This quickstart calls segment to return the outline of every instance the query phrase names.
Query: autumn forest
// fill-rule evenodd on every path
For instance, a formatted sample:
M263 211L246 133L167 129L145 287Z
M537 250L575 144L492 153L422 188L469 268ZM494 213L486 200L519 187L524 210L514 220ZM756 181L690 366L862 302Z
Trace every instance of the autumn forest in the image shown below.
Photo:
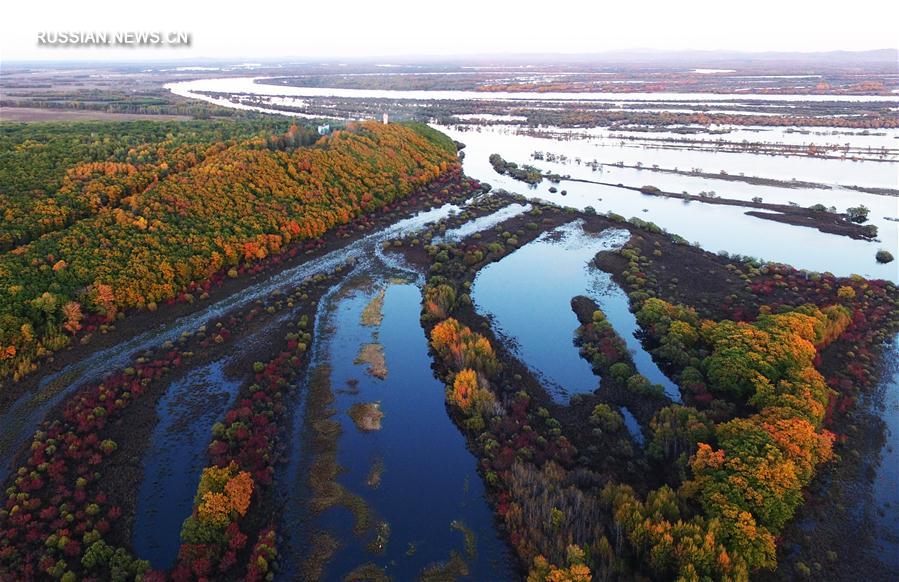
M130 309L156 310L159 303L193 299L219 275L237 272L297 241L312 241L329 230L406 196L452 166L452 143L404 127L363 125L319 140L314 147L296 148L312 139L293 124L280 135L266 135L277 127L266 121L243 124L203 124L170 132L176 128L139 123L132 135L118 136L117 127L62 127L57 135L32 135L30 128L4 128L3 224L2 291L2 375L17 380L36 368L40 359L69 344L73 335L92 333L97 327L114 322L118 313Z

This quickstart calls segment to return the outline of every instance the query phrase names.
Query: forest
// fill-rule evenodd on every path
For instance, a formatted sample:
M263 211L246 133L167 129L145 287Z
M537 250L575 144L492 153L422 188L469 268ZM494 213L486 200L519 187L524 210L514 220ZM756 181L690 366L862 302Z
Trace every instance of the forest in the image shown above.
M237 277L241 269L296 244L318 238L328 230L401 199L456 164L454 145L449 139L421 125L359 123L319 139L314 131L279 120L230 122L192 122L180 131L166 123L10 125L2 126L3 158L0 188L5 216L0 236L0 378L20 379L37 368L39 360L69 344L75 335L87 336L122 317L128 310L154 310L165 301L199 299L217 273Z
M254 136L283 131L284 122L262 118L251 122L155 122L99 123L88 126L74 124L0 125L0 201L4 210L4 220L0 228L0 250L6 251L29 242L43 234L61 229L106 207L117 206L121 199L145 189L167 176L187 169L231 145Z

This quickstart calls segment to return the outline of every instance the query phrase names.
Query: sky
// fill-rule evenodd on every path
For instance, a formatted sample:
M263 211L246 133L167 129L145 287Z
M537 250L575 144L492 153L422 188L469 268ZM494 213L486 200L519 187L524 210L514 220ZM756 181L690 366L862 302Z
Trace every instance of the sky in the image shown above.
M855 0L849 5L825 1L756 0L749 2L646 0L607 2L596 0L509 1L473 0L430 2L426 0L370 0L365 2L294 0L284 3L223 0L214 4L189 0L137 2L99 0L35 1L6 1L0 11L0 61L35 60L103 60L236 59L306 57L440 56L523 53L590 53L629 49L779 51L867 50L899 47L899 34L895 25L899 11L884 0ZM108 47L74 48L38 47L38 32L190 32L191 47L118 48Z

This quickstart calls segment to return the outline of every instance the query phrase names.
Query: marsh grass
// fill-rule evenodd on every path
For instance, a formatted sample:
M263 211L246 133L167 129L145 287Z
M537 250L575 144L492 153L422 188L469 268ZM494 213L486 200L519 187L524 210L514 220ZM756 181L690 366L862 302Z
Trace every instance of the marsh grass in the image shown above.
M377 378L383 380L387 378L388 372L383 345L379 343L369 343L362 346L358 356L354 361L355 364L368 364L367 372Z
M359 430L365 432L381 430L381 421L385 414L381 411L379 402L374 402L370 403L354 403L347 412Z
M309 552L302 566L302 579L307 580L318 580L322 579L325 567L330 561L336 553L340 546L340 542L330 534L323 532L316 532L312 536Z
M463 534L465 542L465 550L468 557L472 559L477 558L477 534L471 529L461 520L454 520L451 524L451 528L457 530Z
M344 582L389 582L391 579L384 571L381 567L373 563L366 563L356 568L347 574L343 579Z
M368 327L375 327L380 326L383 320L383 312L382 312L386 290L382 289L370 301L363 310L361 317L361 324Z
M459 553L451 551L449 560L442 562L430 565L421 572L419 579L422 582L447 582L462 577L466 577L470 575L470 571L468 565Z
M380 486L385 467L383 459L379 457L380 458L375 459L368 473L366 480L366 484L370 487L377 490Z
M328 365L322 365L312 371L309 388L309 421L313 431L313 444L314 456L311 462L308 480L310 491L309 507L314 513L319 514L339 506L346 508L352 513L355 521L353 530L356 535L363 535L370 529L372 520L370 507L362 497L350 492L336 480L343 469L337 462L337 442L342 432L340 423L332 418L337 412L330 406L334 399L330 381L331 369Z

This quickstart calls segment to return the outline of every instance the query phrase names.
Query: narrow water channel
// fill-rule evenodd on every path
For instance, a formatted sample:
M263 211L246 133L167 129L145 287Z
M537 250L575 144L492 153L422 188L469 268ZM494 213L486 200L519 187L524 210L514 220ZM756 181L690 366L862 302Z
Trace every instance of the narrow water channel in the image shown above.
M157 405L158 423L153 432L143 462L144 476L137 495L132 541L137 557L149 560L154 569L164 570L170 568L175 562L180 544L181 524L191 514L193 500L202 470L208 463L207 447L209 443L212 425L220 420L233 403L241 382L227 377L224 372L225 360L219 360L192 371L188 376L172 382Z
M544 382L555 400L564 403L574 394L591 392L597 389L599 382L590 365L573 345L574 335L579 323L569 303L574 296L587 294L606 312L609 321L626 342L639 372L655 383L662 385L670 398L680 401L678 389L657 367L634 334L638 331L634 316L628 310L627 297L608 275L588 264L599 251L619 249L628 240L629 232L620 229L608 230L595 236L584 232L581 222L575 221L544 234L497 262L487 266L479 272L472 287L472 298L478 311L492 319L495 329L513 347L517 354Z
M363 535L353 531L354 515L341 506L311 516L303 509L308 489L303 475L285 475L281 484L292 489L284 492L285 517L292 524L304 523L302 530L285 526L281 531L287 539L281 578L292 579L304 565L297 563L305 536L312 531L325 531L338 540L340 546L323 573L326 579L340 579L356 567L372 562L397 580L414 579L427 566L448 560L454 551L464 559L474 579L504 579L510 577L508 549L497 536L477 468L477 459L467 450L465 440L446 413L443 384L434 377L426 340L419 321L421 293L419 286L378 274L357 288L349 287L333 293L318 320L310 376L321 365L327 366L340 435L337 441L337 461L342 469L337 480L347 491L364 499L371 526ZM375 429L360 428L348 412L354 406L375 404L383 415ZM306 471L307 463L290 462L286 470ZM375 346L373 359L360 356L367 347ZM474 545L466 545L466 533L473 535Z
M887 347L884 354L885 367L881 387L883 398L883 410L881 416L886 426L885 443L881 453L880 465L874 479L874 496L876 507L877 530L874 534L881 559L892 568L899 568L899 510L899 334Z
M395 253L384 253L380 245L373 245L366 260L357 262L352 275L333 287L320 301L315 323L316 334L310 349L310 367L293 404L287 462L277 470L276 486L281 512L281 579L295 579L309 572L310 536L315 532L328 534L339 543L335 553L326 561L322 575L325 579L339 579L362 564L373 564L397 580L414 579L427 567L448 561L454 553L464 560L474 579L507 579L512 576L510 551L498 536L477 468L477 459L467 450L465 440L446 413L444 385L433 375L427 341L420 324L422 275ZM336 462L341 468L336 482L351 495L362 500L370 522L365 532L353 531L357 520L344 504L314 512L310 508L310 470L316 453L309 438L317 420L308 409L308 389L315 375L325 372L334 400L329 405L340 428L336 443ZM478 230L502 220L510 211L503 209L475 220ZM360 425L348 414L355 404L384 415L367 415Z

